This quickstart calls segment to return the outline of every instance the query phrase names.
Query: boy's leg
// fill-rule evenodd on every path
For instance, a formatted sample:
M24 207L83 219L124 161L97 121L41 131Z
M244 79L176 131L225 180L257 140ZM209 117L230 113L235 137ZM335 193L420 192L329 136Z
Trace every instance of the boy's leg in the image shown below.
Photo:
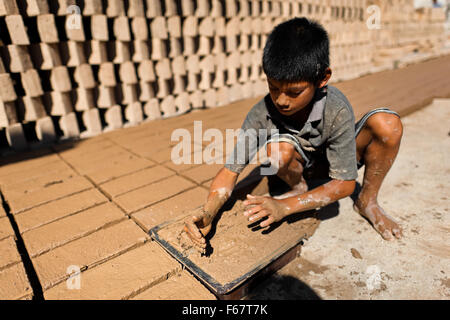
M304 162L301 156L295 149L293 145L287 142L273 142L267 144L267 155L278 169L276 174L279 177L291 187L292 191L286 193L277 197L280 198L297 195L306 192L308 188L305 180L303 177L303 167L302 162ZM273 154L272 150L278 150L278 157ZM274 144L278 145L273 148Z
M390 217L384 211L379 205L377 201L378 193L385 177L392 165L398 152L403 131L402 124L398 115L382 112L371 115L356 138L356 144L358 161L363 161L365 165L364 177L363 182L362 189L354 205L355 210L368 219L375 229L381 234L384 239L389 240L395 238L400 238L402 234L400 226Z

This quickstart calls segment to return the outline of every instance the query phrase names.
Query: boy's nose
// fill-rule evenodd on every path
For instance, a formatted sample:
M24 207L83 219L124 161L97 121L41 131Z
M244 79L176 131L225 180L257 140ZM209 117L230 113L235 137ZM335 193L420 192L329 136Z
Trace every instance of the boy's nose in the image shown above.
M287 97L284 93L281 93L277 98L276 102L279 108L285 108L289 106L289 101Z

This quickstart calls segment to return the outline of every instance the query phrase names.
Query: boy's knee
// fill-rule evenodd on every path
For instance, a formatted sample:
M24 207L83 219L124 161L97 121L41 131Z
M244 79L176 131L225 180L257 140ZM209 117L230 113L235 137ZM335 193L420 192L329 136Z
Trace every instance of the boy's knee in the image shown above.
M287 171L291 162L295 157L296 152L294 146L289 143L283 142L277 143L274 142L267 144L267 155L271 161L272 165L277 167L279 173L283 173Z
M367 125L372 133L373 137L387 146L398 146L401 140L403 132L403 127L400 119L397 115L388 113L376 113L370 117L367 121Z

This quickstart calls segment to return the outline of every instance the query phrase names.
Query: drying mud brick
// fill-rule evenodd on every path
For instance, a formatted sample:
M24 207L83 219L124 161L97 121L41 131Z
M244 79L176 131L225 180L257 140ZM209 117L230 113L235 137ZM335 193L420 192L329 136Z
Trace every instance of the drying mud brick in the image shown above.
M106 110L104 116L107 125L103 132L105 132L117 129L122 127L123 125L123 121L121 107L120 105L114 105Z
M18 8L15 0L5 0L0 2L0 16L10 15L19 14L19 10Z
M78 137L80 134L79 126L77 120L75 113L72 112L62 116L59 120L59 125L61 129L63 132L63 138L71 139L72 138Z
M131 213L157 202L171 197L196 185L187 180L177 176L173 176L165 180L132 191L115 198L115 202L128 213Z
M130 60L130 49L128 43L128 42L119 41L115 41L113 42L108 42L110 52L114 52L114 58L112 62L116 64L119 64ZM109 60L106 60L102 62L106 62Z
M185 215L187 211L197 208L205 203L209 192L205 189L200 187L195 188L184 192L171 198L158 203L135 213L132 216L147 232L154 227L164 222L177 219L178 218Z
M15 92L13 83L11 79L10 75L5 73L6 74L0 74L0 101L6 102L10 102L16 100L17 98L16 92Z
M221 285L225 285L254 270L265 266L272 259L298 244L301 238L309 238L318 226L319 221L313 216L302 213L276 226L270 230L253 229L249 227L248 219L243 215L244 207L241 200L237 200L232 208L223 212L217 223L215 234L210 240L212 251L209 257L200 256L182 230L184 223L182 219L167 226L158 231L158 235L195 264L204 272L210 276Z
M87 137L91 137L98 134L102 133L102 129L99 111L98 109L90 109L88 110L83 111L82 116L83 122L86 127L86 130L82 133L80 135L82 138Z
M93 39L101 41L108 41L109 37L108 33L108 29L107 16L105 15L100 15L96 14L91 17L91 31Z
M0 240L10 237L14 236L14 232L12 228L11 224L8 218L6 217L0 217Z
M27 193L50 186L52 184L60 183L64 180L76 176L76 173L66 164L62 161L54 161L49 165L49 169L44 172L34 169L24 170L24 172L10 174L0 177L0 183L3 193L8 196L20 196Z
M144 5L143 1L145 0L132 0L130 1L129 2L128 10L127 12L128 16L133 17L140 16L144 16Z
M151 242L125 253L94 268L88 270L81 273L81 286L80 290L68 290L66 283L62 283L44 292L45 299L104 299L108 300L117 299L126 299L134 296L153 286L166 280L168 276L172 275L181 270L181 266L158 246L155 242Z
M146 6L147 8L146 15L148 18L152 18L157 16L161 16L162 14L162 10L160 1L158 1L146 0Z
M23 72L33 68L33 64L31 61L30 55L28 51L28 46L20 46L12 44L8 46L8 53L9 55L5 62L5 65L9 65L9 69L12 72Z
M34 257L47 251L65 244L71 241L82 237L118 221L125 219L125 215L117 207L110 203L106 203L86 210L76 214L64 218L51 223L29 231L23 234L23 238L29 254Z
M97 65L108 61L108 56L106 43L101 41L93 40L92 40L88 42L88 43L90 55L88 55L88 61L90 64Z
M124 16L114 18L113 29L114 34L117 40L126 42L132 40L131 37L128 18Z
M73 159L83 157L87 158L95 154L100 154L106 150L103 150L111 147L115 144L112 141L106 140L100 137L93 137L95 138L78 141L75 148L70 148L70 145L63 144L59 146L54 146L55 149L61 157L70 162Z
M51 115L58 116L62 116L72 112L73 111L73 107L71 99L69 92L62 92L52 91L50 92L46 92L43 97L43 100L47 109L47 112ZM68 83L65 84L68 85Z
M61 41L60 44L61 57L64 65L66 65L69 67L77 66L86 62L86 59L84 51L83 43L72 41L67 41L65 42Z
M0 101L0 127L8 127L12 125L17 124L18 120L16 106L14 102L4 102Z
M168 34L166 20L164 17L155 17L150 23L150 33L152 37L153 38L162 39L166 39L168 38Z
M37 26L41 42L50 43L58 43L59 41L58 35L56 27L54 15L52 14L46 14L42 15L38 15L37 18Z
M149 237L130 219L107 228L100 230L80 239L74 241L46 253L33 259L33 264L35 268L44 291L45 290L68 278L67 268L72 265L76 265L82 270L93 267L125 252L145 242Z
M150 288L134 297L133 300L216 300L216 298L213 294L191 275L187 271L183 270L183 271L168 278L169 279Z
M37 120L38 119L46 117L47 114L43 103L41 97L36 97L24 96L19 102L19 113L23 115L24 120L28 122Z
M31 299L33 295L32 289L22 263L19 263L0 271L0 300L6 300Z
M127 155L131 155L130 153L119 146L111 145L109 140L106 145L98 143L99 150L91 150L84 148L84 153L74 152L69 152L75 150L69 150L65 152L60 153L63 158L80 173L83 174L90 171L98 170L99 162L105 161L107 159L112 161L116 161L122 158L126 158ZM104 146L106 148L100 148Z
M112 87L116 86L117 82L116 81L114 68L114 64L109 62L106 62L99 65L98 78L102 86L108 87Z
M21 15L9 15L5 17L5 19L6 25L9 32L10 37L13 44L20 45L29 45L30 43L25 25L23 19Z
M176 173L161 166L154 167L138 171L119 178L113 180L100 185L101 189L112 198L116 197L131 190L153 183L173 175Z
M108 17L116 17L121 15L125 15L124 2L121 0L110 0L105 4L105 8L106 14Z
M55 67L62 65L61 58L59 53L58 44L50 44L42 42L38 44L32 44L30 47L30 51L34 61L36 68L44 70L50 70Z
M75 68L74 75L74 79L78 85L82 88L89 89L94 88L97 84L95 80L92 68L89 64L82 64L76 67Z
M51 185L43 189L38 190L31 193L15 197L7 197L11 212L15 214L25 210L72 194L89 189L93 187L92 185L86 178L78 176L71 179L66 180L61 183Z
M99 184L103 183L115 178L152 166L154 163L149 160L136 157L137 156L129 155L126 158L114 161L110 164L106 165L101 163L97 164L97 168L92 171L89 171L85 173L88 176L96 183Z
M111 86L99 86L97 89L98 95L97 102L97 106L100 108L108 108L116 104L115 88Z
M14 170L14 167L11 167L11 172L6 171L1 174L0 179L0 185L3 191L10 189L27 189L29 185L37 184L41 186L49 182L54 181L59 174L68 177L73 171L67 164L60 160L55 159L44 164L33 167L23 167L23 169L18 171Z
M13 174L19 174L26 170L36 171L37 172L42 171L43 167L57 161L62 162L57 155L53 153L51 149L41 149L43 150L30 151L30 152L18 154L17 157L12 156L3 158L1 159L0 174L0 181L3 181L3 177Z
M218 172L223 166L224 165L214 164L207 164L203 165L200 165L188 170L182 172L182 176L183 175L199 183L200 184L209 180L215 177Z
M21 261L21 258L16 245L15 241L13 237L9 237L3 240L0 240L0 270L4 269L8 267Z
M77 111L84 111L95 108L96 106L95 97L95 90L93 89L85 89L81 87L74 89L73 91L72 89L72 97L76 97L76 101L74 103L74 109Z
M68 40L79 42L83 42L87 40L85 36L84 31L83 19L81 19L81 16L71 15L66 16L65 30Z
M26 12L28 16L36 16L45 14L49 13L49 9L48 2L45 0L29 0L28 2L27 0Z
M47 144L52 142L56 140L56 132L51 117L44 117L36 120L36 135L40 142Z
M16 123L11 125L6 128L6 137L9 145L14 149L20 151L25 150L28 146L23 129L22 124L18 123Z
M65 217L75 214L104 203L108 201L106 197L96 189L93 189L82 192L57 200L48 203L31 209L15 216L15 220L18 226L20 234Z
M133 43L134 51L131 59L132 59L133 62L140 62L145 60L150 59L150 48L149 43L145 40L134 40Z
M135 40L146 40L149 38L149 34L147 20L145 17L134 17L131 21L132 32Z
M25 91L26 95L31 97L35 97L43 95L43 90L41 84L41 80L39 77L38 71L35 69L30 69L20 74L21 75L21 79L22 85Z

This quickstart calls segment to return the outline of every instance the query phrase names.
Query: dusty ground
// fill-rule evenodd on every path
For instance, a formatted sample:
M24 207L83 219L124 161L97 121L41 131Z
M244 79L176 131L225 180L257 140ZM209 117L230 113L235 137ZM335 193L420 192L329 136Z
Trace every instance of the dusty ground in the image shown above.
M386 242L370 227L368 223L352 210L352 200L348 198L340 201L338 210L330 208L321 215L323 219L317 231L303 247L301 256L287 265L258 288L252 298L273 299L319 298L328 299L450 299L450 293L450 164L449 160L450 140L450 100L435 100L434 104L403 118L404 134L400 151L396 161L385 180L379 196L379 201L387 213L402 224L404 237L400 241ZM359 171L359 181L361 181L364 168Z

